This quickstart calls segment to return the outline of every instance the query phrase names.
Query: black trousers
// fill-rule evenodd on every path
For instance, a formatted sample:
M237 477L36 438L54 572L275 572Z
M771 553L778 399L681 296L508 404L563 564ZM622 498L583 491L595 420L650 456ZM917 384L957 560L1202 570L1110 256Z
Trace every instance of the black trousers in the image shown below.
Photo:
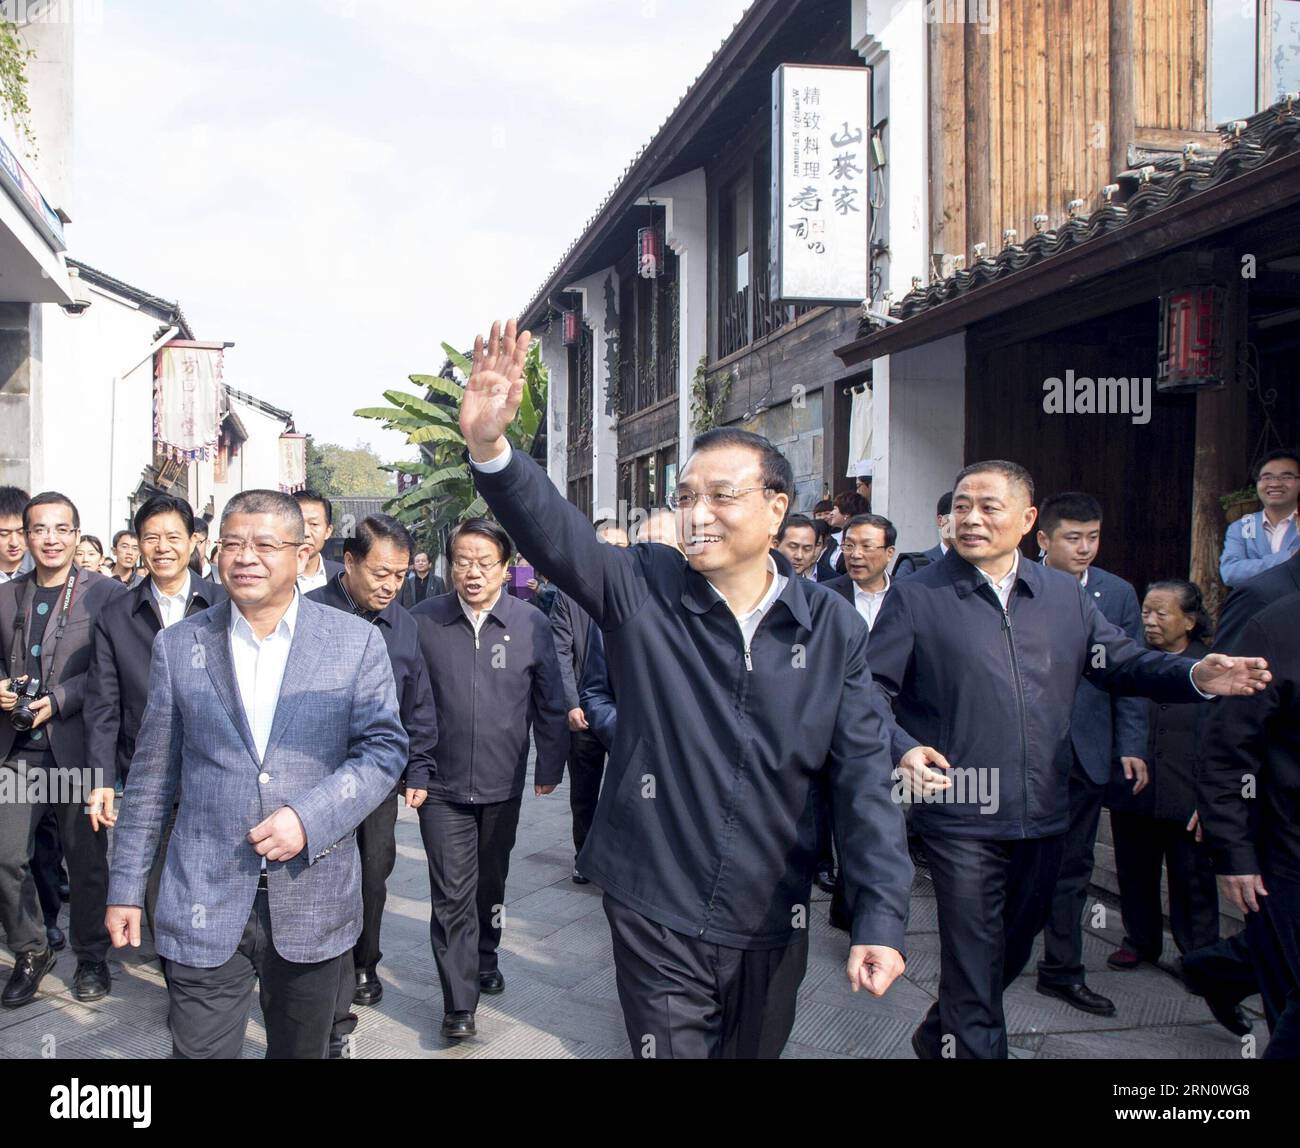
M1260 991L1254 963L1250 950L1247 931L1243 930L1229 937L1223 938L1208 946L1183 954L1183 979L1190 992L1206 997L1217 997L1230 1004L1237 1004Z
M455 803L429 798L419 809L420 826L429 866L431 894L431 940L443 992L445 1012L477 1010L480 973L495 971L505 909L505 886L519 819L521 797L505 801L483 805Z
M1264 1059L1300 1060L1300 882L1266 872L1261 875L1269 896L1258 898L1262 910L1248 914L1246 930L1250 952L1254 962L1270 1036Z
M1126 947L1147 961L1157 962L1163 950L1163 916L1161 904L1161 868L1167 868L1168 878L1170 928L1181 955L1215 944L1219 937L1217 882L1208 848L1198 845L1184 823L1111 810L1111 821Z
M267 893L260 888L239 945L232 957L217 968L203 969L168 960L169 1022L173 1039L173 1059L237 1059L240 1055L252 1002L251 991L256 981L267 1032L267 1059L325 1059L339 981L339 956L317 963L287 962L275 951Z
M925 831L921 835L936 892L941 949L938 997L916 1033L929 1058L1004 1059L1008 1056L1002 993L1027 965L1035 939L1050 915L1064 844L1064 834L1036 839L1001 841L952 838Z
M830 789L829 770L823 770L810 789L810 799L813 803L817 840L817 852L816 871L833 871L836 867L836 858L834 848L834 827Z
M570 783L570 805L573 823L573 839L576 853L581 851L593 820L603 777L606 756L604 747L591 731L570 732L568 763Z
M94 833L84 809L86 793L50 794L71 799L57 802L0 801L0 924L5 931L10 949L16 954L45 950L48 942L31 871L37 828L48 811L54 813L69 872L71 933L70 944L79 962L104 962L111 943L104 923L108 877L106 832ZM20 793L31 793L24 764L5 761L0 770L17 772L18 777L4 779Z
M58 822L52 809L47 808L37 827L32 864L32 878L35 886L42 915L47 928L57 925L62 903L58 888L64 873L62 848L58 833Z
M1082 920L1086 905L1088 887L1094 867L1094 853L1105 788L1089 779L1076 757L1068 781L1069 823L1063 839L1061 865L1044 934L1044 958L1038 963L1038 979L1041 984L1058 987L1084 983Z
M618 992L633 1058L649 1059L777 1059L787 1041L795 1019L796 993L805 973L808 956L808 930L799 930L794 942L782 948L748 951L709 943L671 931L606 895L602 901L611 930Z
M335 1037L345 1036L354 1031L358 1019L351 1010L356 986L356 969L363 969L373 973L382 956L379 944L382 917L387 895L386 882L394 869L396 857L395 830L400 798L395 795L383 801L357 828L357 841L361 862L361 878L363 909L362 931L355 946L340 958L339 983L333 1031Z

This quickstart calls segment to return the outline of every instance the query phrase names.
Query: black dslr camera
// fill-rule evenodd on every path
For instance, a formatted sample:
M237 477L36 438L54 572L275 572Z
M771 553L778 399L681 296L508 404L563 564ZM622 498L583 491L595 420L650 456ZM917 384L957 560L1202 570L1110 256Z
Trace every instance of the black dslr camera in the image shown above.
M41 690L41 680L30 676L23 676L12 680L9 689L19 695L17 704L10 714L10 722L17 731L24 732L31 729L35 719L31 711L31 704L49 695L48 690Z

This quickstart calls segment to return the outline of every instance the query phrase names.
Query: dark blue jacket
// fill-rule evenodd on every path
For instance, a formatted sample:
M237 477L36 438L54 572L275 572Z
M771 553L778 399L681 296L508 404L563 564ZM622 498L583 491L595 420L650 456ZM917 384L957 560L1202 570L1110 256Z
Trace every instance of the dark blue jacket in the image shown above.
M608 752L613 746L616 734L617 710L609 673L602 632L587 617L588 637L586 654L579 686L579 701L592 732Z
M957 837L1002 840L1045 837L1065 831L1068 823L1068 735L1077 687L1083 677L1111 693L1148 696L1160 701L1187 702L1201 699L1189 678L1194 661L1145 650L1105 618L1073 577L1021 558L1008 612L973 566L951 549L943 559L895 581L871 632L871 663L876 680L893 701L898 730L894 745L895 761L915 745L929 745L945 755L954 770L954 786L938 801L917 804L912 811L914 828Z
M507 594L503 589L484 621L477 638L455 592L424 600L408 612L418 627L420 646L435 696L440 727L437 776L429 787L430 796L445 801L470 804L496 803L519 797L524 789L531 730L536 742L535 785L556 785L563 779L569 739L559 668L549 621L540 610Z
M924 567L916 564L911 553L904 553L897 558L891 577L895 579L909 575ZM933 564L942 561L944 554L941 543L920 553L929 560L927 564Z
M1121 757L1146 758L1148 745L1147 716L1149 703L1143 698L1111 695L1084 679L1078 683L1071 719L1071 746L1088 777L1097 785L1104 785L1110 780L1115 761ZM1145 645L1137 596L1132 584L1093 565L1088 572L1088 581L1084 593L1108 620L1140 645Z
M786 946L805 923L818 842L810 790L829 773L845 882L854 908L852 941L902 948L912 876L901 807L892 798L887 712L872 682L866 659L867 628L841 596L809 587L779 554L775 562L788 581L746 650L736 618L726 603L675 549L654 543L619 548L600 543L585 518L522 451L500 473L473 472L478 489L520 548L602 628L618 712L617 730L594 822L576 865L610 896L667 929L714 944L756 950Z
M307 594L306 598L349 613L355 613L377 626L384 640L394 677L401 723L407 734L409 745L408 763L400 781L412 789L429 789L437 772L435 752L439 737L437 712L424 660L420 651L417 628L397 596L387 607L372 618L358 611L342 584L341 575L335 574L325 585Z

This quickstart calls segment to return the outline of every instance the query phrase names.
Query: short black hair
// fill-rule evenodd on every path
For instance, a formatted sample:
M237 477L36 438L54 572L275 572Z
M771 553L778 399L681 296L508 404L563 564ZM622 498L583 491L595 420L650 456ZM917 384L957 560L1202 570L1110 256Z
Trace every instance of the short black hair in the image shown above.
M448 549L449 554L453 554L456 540L464 534L475 534L486 538L497 546L502 562L508 562L514 551L514 546L508 534L500 524L490 519L479 517L467 519L456 526L450 537Z
M869 513L855 516L848 521L844 528L844 537L847 538L848 531L856 527L867 526L879 528L883 533L886 547L892 547L896 544L897 536L897 530L893 523L883 516Z
M828 499L822 499L815 503L813 510L813 514L828 512L834 509L835 503Z
M1029 471L1018 463L1006 460L993 459L977 462L963 468L954 480L954 489L967 477L978 474L993 473L1002 475L1013 485L1018 485L1025 491L1029 504L1033 505L1035 494L1033 478Z
M946 516L951 514L951 510L953 497L952 491L948 491L939 498L936 508L936 516Z
M813 531L815 540L817 536L817 525L815 521L806 515L796 513L788 515L783 523L777 536L778 543L785 540L786 535L791 528L806 528Z
M112 535L111 546L114 550L122 538L127 537L138 540L138 536L133 529L123 529L116 532Z
M193 532L205 538L209 537L209 523L207 519L203 517L195 517L193 524Z
M292 496L300 506L306 502L319 503L324 509L327 525L333 525L332 512L332 505L329 499L322 494L312 489L303 489L296 492Z
M33 508L43 505L65 505L71 509L74 529L79 531L80 527L79 512L71 499L61 493L53 491L45 491L37 494L29 499L23 507L22 516L24 530L28 529L29 513Z
M1300 453L1294 449L1275 449L1256 461L1252 471L1253 480L1257 482L1264 467L1270 462L1280 460L1292 461L1297 463L1297 469L1300 469Z
M1163 579L1152 583L1145 589L1144 598L1149 592L1163 590L1173 592L1176 596L1181 610L1195 619L1194 627L1188 634L1189 640L1203 640L1211 629L1211 619L1203 604L1203 595L1199 586L1195 583L1182 579Z
M29 496L27 492L15 486L0 486L0 517L21 517L25 507L29 500Z
M102 559L104 555L104 550L101 542L98 537L90 534L82 534L80 541L81 544L89 544L97 551Z
M187 534L194 534L195 522L192 508L186 500L172 495L160 494L148 499L135 514L133 521L135 537L143 534L143 526L151 518L166 514L175 513L181 518ZM129 532L119 532L118 537Z
M352 535L344 540L343 552L359 559L366 558L377 541L387 541L406 551L408 563L413 559L414 541L408 529L394 517L384 514L373 514L361 520Z
M1064 492L1046 498L1039 512L1038 528L1050 537L1061 522L1066 520L1081 523L1102 522L1103 512L1100 502L1093 496L1084 492Z
M770 440L763 436L734 427L720 427L707 431L695 438L691 453L731 446L746 447L759 455L762 481L765 489L792 497L794 493L794 476L790 462Z
M847 517L853 517L861 514L870 513L870 502L855 490L841 493L834 500L834 506L839 512Z

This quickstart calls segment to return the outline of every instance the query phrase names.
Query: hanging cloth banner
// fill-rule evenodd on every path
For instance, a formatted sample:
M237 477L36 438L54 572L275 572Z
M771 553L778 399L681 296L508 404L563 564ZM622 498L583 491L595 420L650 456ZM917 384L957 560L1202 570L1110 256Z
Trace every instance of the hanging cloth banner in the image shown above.
M287 433L279 437L279 481L281 492L293 493L306 487L306 435Z
M223 352L220 346L173 341L159 351L156 358L154 398L154 438L157 449L165 456L180 462L208 459L215 450L219 434Z

